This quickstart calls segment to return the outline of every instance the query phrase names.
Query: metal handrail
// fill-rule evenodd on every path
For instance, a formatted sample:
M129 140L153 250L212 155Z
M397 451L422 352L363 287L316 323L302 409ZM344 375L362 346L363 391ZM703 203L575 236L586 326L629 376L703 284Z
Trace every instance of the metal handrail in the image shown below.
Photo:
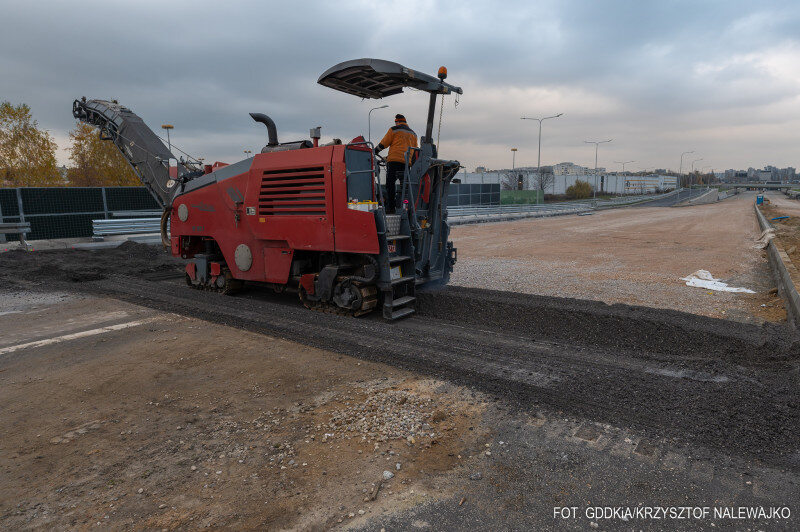
M377 196L379 200L379 205L384 206L384 201L382 191L379 179L380 172L379 168L381 156L374 151L374 144L368 140L363 140L365 141L352 142L345 145L345 149L351 146L355 146L364 145L370 148L369 151L373 159L373 169L353 172L346 171L348 176L357 173L372 173L374 178L373 180L373 184L377 190ZM378 158L378 165L374 162Z

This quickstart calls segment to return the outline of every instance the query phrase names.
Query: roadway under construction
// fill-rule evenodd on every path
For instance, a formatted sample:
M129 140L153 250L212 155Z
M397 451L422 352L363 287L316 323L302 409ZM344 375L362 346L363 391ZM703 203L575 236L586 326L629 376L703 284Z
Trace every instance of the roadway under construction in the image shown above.
M418 316L398 324L368 317L358 319L322 314L311 320L293 296L259 288L233 298L213 293L184 290L180 263L151 246L128 243L114 250L94 251L10 252L3 255L2 282L4 286L47 290L58 289L116 298L139 305L257 332L360 358L382 362L475 387L514 401L522 408L538 404L605 422L634 426L663 437L753 457L783 467L798 468L796 446L800 438L796 366L800 355L800 337L787 326L778 324L750 325L667 310L457 287L419 293ZM124 261L126 274L121 274L118 265Z

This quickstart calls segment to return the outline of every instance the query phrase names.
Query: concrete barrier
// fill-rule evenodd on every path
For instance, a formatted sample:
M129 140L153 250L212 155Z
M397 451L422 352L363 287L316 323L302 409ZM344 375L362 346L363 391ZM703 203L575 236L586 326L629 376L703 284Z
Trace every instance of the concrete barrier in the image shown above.
M782 246L773 239L769 243L767 247L768 258L779 292L786 302L787 314L787 320L792 327L796 329L800 326L800 294L797 287L800 282L800 273ZM754 202L754 207L760 228L764 231L772 227Z
M698 205L714 203L718 201L719 190L715 188L711 188L705 193L697 197L688 200L675 206L683 206Z

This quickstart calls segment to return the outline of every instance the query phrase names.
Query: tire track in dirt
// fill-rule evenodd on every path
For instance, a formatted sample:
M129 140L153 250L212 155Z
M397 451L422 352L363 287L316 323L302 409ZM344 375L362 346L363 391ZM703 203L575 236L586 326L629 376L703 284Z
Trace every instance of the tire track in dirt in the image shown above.
M787 343L772 338L765 332L751 344L737 323L730 331L726 323L697 323L692 315L677 347L653 334L645 334L628 344L650 340L656 350L619 349L619 339L603 343L590 333L580 341L549 341L540 328L500 327L483 312L464 324L452 323L462 315L454 312L447 321L430 315L444 312L455 299L468 315L474 291L469 294L443 292L423 296L421 315L398 323L387 323L376 316L360 319L310 312L299 305L291 295L274 295L259 290L246 297L233 298L191 290L174 280L154 284L144 280L120 277L85 284L91 291L180 314L184 314L370 360L374 360L471 386L509 400L524 409L544 407L606 423L643 430L656 438L667 438L794 468L799 467L797 450L800 422L796 366L789 352L774 350ZM624 308L631 328L648 328L663 311ZM593 314L584 302L550 301L551 321L561 319L553 308L580 303L585 314ZM668 312L666 334L674 336L684 315ZM619 322L622 317L606 308L600 318ZM523 307L517 307L517 322L529 323ZM755 350L745 366L741 352L748 349ZM701 350L727 341L736 347L720 346L705 353ZM700 349L681 351L700 338ZM441 300L442 305L431 311L434 302L425 298ZM484 294L483 302L497 295ZM760 358L759 345L766 354Z

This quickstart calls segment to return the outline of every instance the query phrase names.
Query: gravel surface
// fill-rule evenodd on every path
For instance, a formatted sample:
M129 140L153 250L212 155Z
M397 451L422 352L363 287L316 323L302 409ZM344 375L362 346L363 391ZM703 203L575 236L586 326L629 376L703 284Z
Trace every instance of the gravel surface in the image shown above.
M540 295L595 300L672 309L703 315L756 323L786 320L782 300L773 292L774 284L762 250L756 249L755 242L760 233L752 208L755 195L746 193L717 204L672 208L646 206L603 211L589 217L567 216L544 219L454 227L452 235L458 249L458 260L450 284ZM758 292L751 295L716 292L686 286L681 278L703 268L734 286L743 286Z

